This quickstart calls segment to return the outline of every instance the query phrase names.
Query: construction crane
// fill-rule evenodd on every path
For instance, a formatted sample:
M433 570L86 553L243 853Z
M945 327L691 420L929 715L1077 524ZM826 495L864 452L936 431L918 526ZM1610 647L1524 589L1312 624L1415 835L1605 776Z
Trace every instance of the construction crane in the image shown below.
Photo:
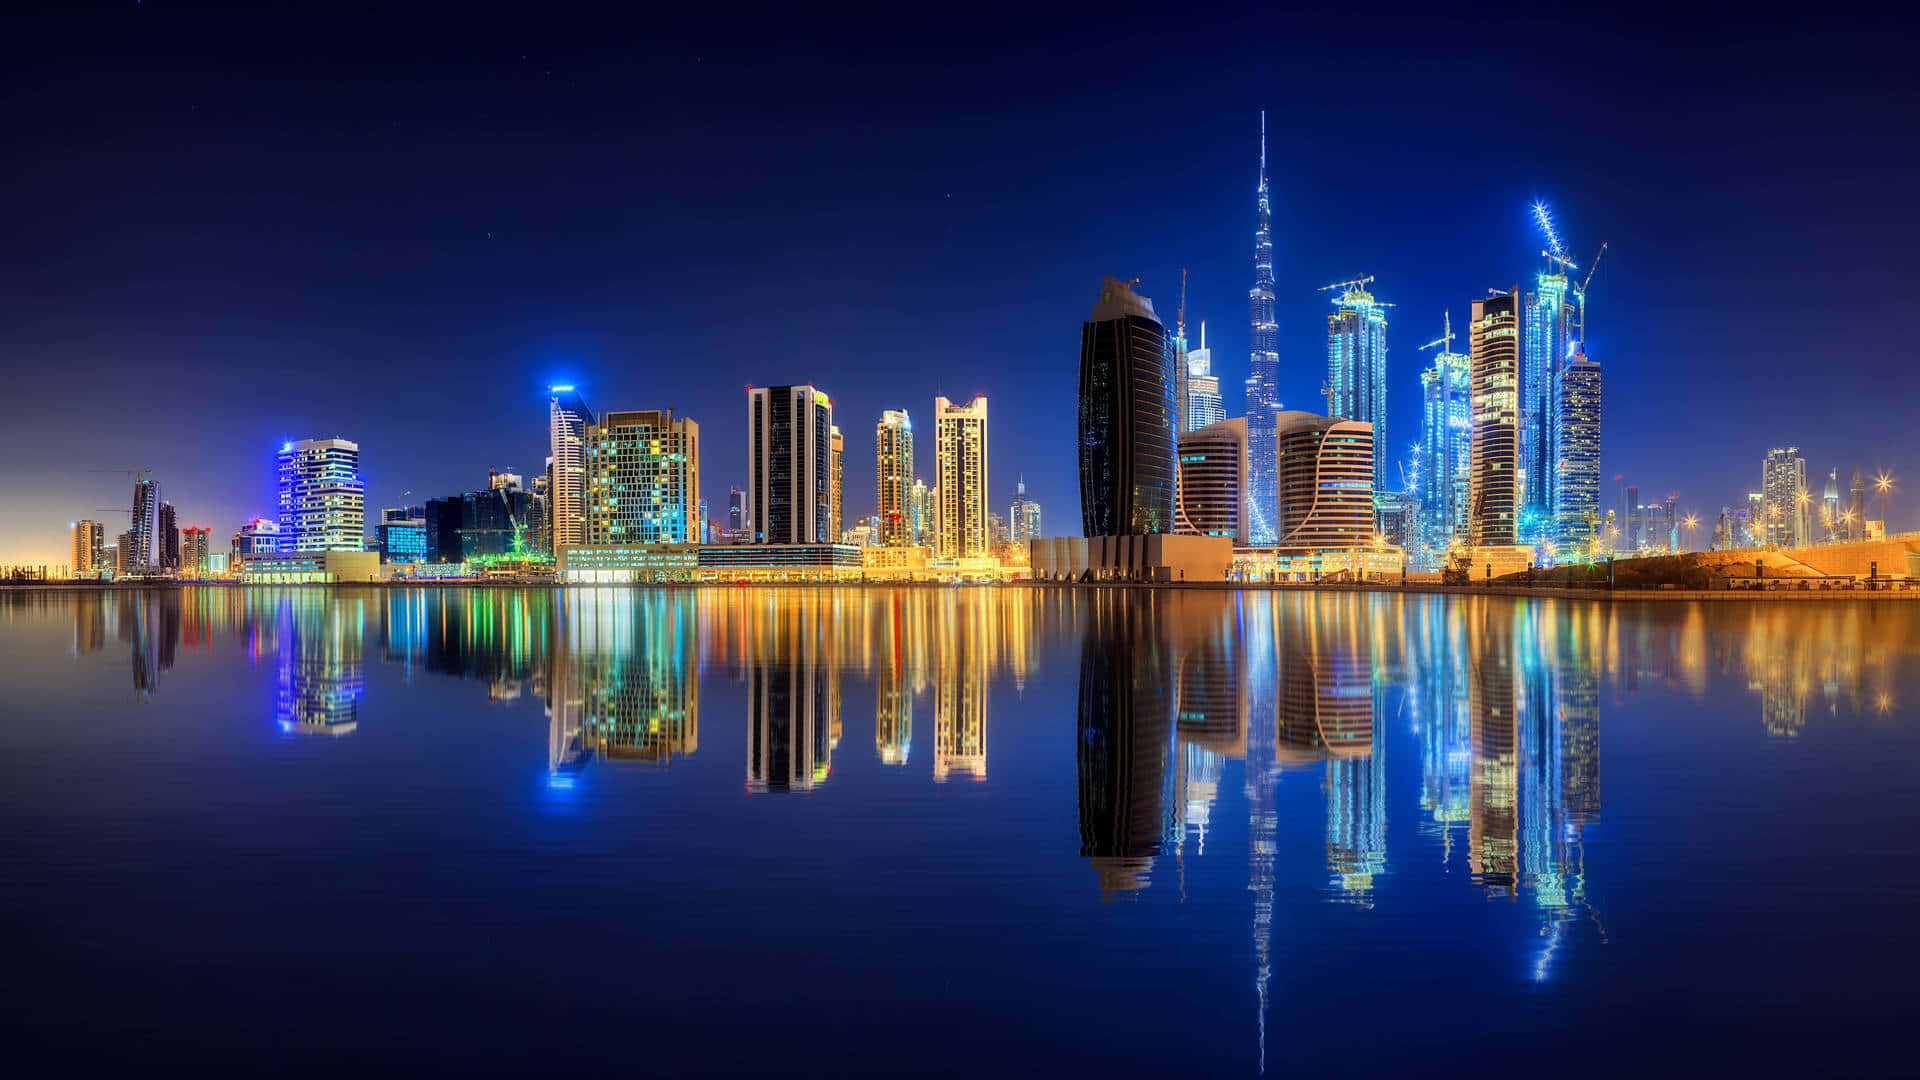
M107 468L103 469L95 468L84 470L89 473L100 473L119 474L135 476L137 483L142 482L154 472L149 468L131 468L123 469Z
M1542 256L1552 263L1560 263L1562 275L1580 268L1566 255L1566 249L1556 230L1549 210L1544 202L1536 202L1531 209L1537 223L1549 246L1542 251Z
M1176 335L1178 340L1184 343L1185 339L1184 318L1188 271L1184 266L1181 270L1181 281L1182 279L1180 302L1177 312L1177 330Z
M1370 275L1358 279L1331 284L1316 291L1331 291L1337 289L1344 289L1348 291L1354 291L1375 280L1374 276Z
M1586 342L1586 300L1589 286L1593 276L1608 246L1607 242L1603 242L1594 258L1590 263L1585 278L1574 292L1579 304L1579 327L1581 347L1584 353Z
M1451 342L1456 337L1451 330L1450 323L1450 310L1443 312L1443 319L1444 331L1442 337L1418 347L1417 351L1423 351L1438 346L1444 346L1443 352L1451 353Z

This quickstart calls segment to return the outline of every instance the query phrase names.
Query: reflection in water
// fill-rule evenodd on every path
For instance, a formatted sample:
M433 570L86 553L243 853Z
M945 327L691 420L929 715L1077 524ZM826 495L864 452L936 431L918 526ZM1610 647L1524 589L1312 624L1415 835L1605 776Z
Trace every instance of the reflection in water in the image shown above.
M1155 857L1178 844L1179 833L1170 784L1174 756L1173 679L1163 627L1157 623L1162 594L1103 590L1092 595L1089 625L1082 641L1077 752L1081 853L1098 874L1103 898L1147 888Z
M288 590L276 599L279 633L277 720L283 731L343 735L354 731L359 722L359 703L366 683L361 650L365 632L365 600L348 598L336 602L315 590Z

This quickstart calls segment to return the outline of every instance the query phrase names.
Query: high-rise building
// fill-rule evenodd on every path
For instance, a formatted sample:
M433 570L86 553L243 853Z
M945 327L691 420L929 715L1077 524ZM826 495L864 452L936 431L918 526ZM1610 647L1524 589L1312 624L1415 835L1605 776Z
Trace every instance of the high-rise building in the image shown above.
M753 542L774 544L838 542L831 532L833 521L832 401L827 394L810 384L749 388L748 458L749 482L745 512L751 522Z
M1367 423L1286 410L1276 415L1276 458L1279 468L1279 547L1321 550L1356 549L1370 545L1375 534L1373 491L1375 449L1372 428Z
M934 507L934 495L922 478L916 476L908 492L911 545L916 546L936 547L936 515Z
M1246 380L1246 413L1249 443L1249 529L1255 545L1273 545L1277 535L1277 475L1274 418L1281 407L1278 391L1277 325L1274 313L1274 281L1269 190L1266 172L1266 128L1264 109L1261 114L1261 133L1257 193L1257 222L1254 247L1254 283L1249 293L1251 334L1249 374Z
M1246 495L1248 480L1248 439L1246 418L1229 418L1195 429L1179 437L1177 459L1179 478L1174 532L1190 535L1224 536L1233 538L1235 546L1249 546L1249 537L1246 516Z
M116 556L113 568L116 576L125 576L147 568L148 564L143 563L142 539L137 529L130 529L119 535L115 548Z
M1089 321L1083 325L1078 412L1078 451L1084 536L1166 533L1172 531L1176 476L1173 367L1163 328L1149 299L1136 293L1126 284L1107 276Z
M210 548L210 528L190 526L181 531L181 550L179 570L184 574L196 578L205 576L209 570L208 559Z
M1023 475L1017 483L1016 495L1010 506L1011 539L1016 542L1025 542L1043 537L1040 505L1027 495Z
M161 567L164 556L164 543L161 526L161 501L159 481L141 479L137 481L133 495L130 533L133 544L121 543L119 557L124 573Z
M1850 526L1847 538L1851 540L1859 540L1867 536L1865 524L1867 508L1866 497L1866 486L1860 468L1855 468L1849 489L1848 508L1842 512Z
M1479 548L1517 545L1517 517L1519 502L1519 351L1516 285L1513 290L1473 301L1470 331L1471 426L1470 525L1471 544Z
M1444 319L1444 336L1431 344L1441 346L1429 368L1421 373L1423 394L1421 439L1417 457L1415 482L1419 508L1419 534L1414 545L1420 564L1430 570L1444 566L1451 545L1468 542L1470 476L1471 386L1469 357L1451 350L1450 312Z
M1805 461L1797 447L1770 449L1763 462L1762 492L1764 501L1761 523L1766 531L1767 542L1784 547L1805 547L1809 539L1807 521L1809 511L1805 472Z
M1327 367L1326 396L1328 416L1371 424L1377 447L1386 449L1386 321L1385 309L1364 286L1371 278L1346 284L1334 302L1336 310L1327 316ZM1379 453L1374 460L1373 490L1376 494L1389 490L1388 453Z
M1763 492L1751 492L1747 495L1746 518L1747 527L1745 541L1749 546L1760 546L1767 542L1765 523L1765 498Z
M1819 539L1831 541L1836 538L1841 525L1841 503L1837 467L1831 469L1823 492L1820 527L1817 531Z
M172 503L163 501L159 508L159 527L161 554L158 566L169 571L178 571L181 567L181 554L180 533L176 509Z
M1186 367L1187 374L1185 402L1186 413L1182 431L1191 432L1226 419L1226 412L1219 388L1219 378L1211 373L1211 353L1206 344L1206 325L1203 320L1200 327L1200 347L1187 352Z
M898 547L916 544L910 502L914 480L914 447L911 420L907 410L886 410L876 427L876 462L877 510L880 521L880 546Z
M338 437L327 439L311 439L283 444L277 456L280 548L281 552L364 551L364 485L359 475L359 445Z
M586 428L595 423L595 415L573 386L551 386L550 391L550 428L551 478L549 484L547 515L552 551L568 545L580 545L586 541Z
M416 563L426 561L428 556L425 507L421 505L384 509L381 521L376 530L377 544L382 563Z
M844 440L841 430L836 426L830 426L831 461L831 518L828 530L830 541L839 542L843 533L848 527L844 511L844 481L843 466Z
M1554 447L1552 483L1553 533L1561 550L1570 554L1583 546L1590 551L1598 530L1603 388L1603 369L1578 350L1558 368L1558 398L1553 431Z
M937 480L941 495L939 523L941 555L949 559L990 555L992 540L988 524L988 401L984 395L978 395L969 403L957 406L944 397L935 397L934 412L936 428Z
M1536 277L1536 287L1524 295L1520 401L1520 538L1522 543L1551 538L1560 530L1558 448L1563 436L1561 429L1566 395L1561 383L1572 349L1580 347L1575 334L1575 308L1567 302L1569 283L1564 272L1553 272L1553 262ZM1583 374L1597 382L1597 371ZM1596 445L1598 413L1593 416Z
M624 544L698 543L700 446L698 424L687 418L675 418L669 410L606 411L585 432L587 525L585 544L592 546Z
M71 529L71 561L72 573L75 578L96 577L103 571L111 568L103 564L104 528L103 523L87 519L83 519L74 523Z

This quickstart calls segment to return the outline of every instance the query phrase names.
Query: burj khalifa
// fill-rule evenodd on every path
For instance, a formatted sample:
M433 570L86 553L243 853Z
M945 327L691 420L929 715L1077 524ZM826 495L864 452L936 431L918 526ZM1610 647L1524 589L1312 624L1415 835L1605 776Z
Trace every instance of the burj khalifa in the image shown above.
M1277 542L1277 471L1275 417L1281 406L1278 394L1277 326L1274 316L1275 294L1269 192L1266 170L1266 126L1264 109L1261 113L1260 161L1257 194L1257 225L1254 250L1255 278L1249 294L1251 331L1249 375L1246 380L1245 410L1248 428L1248 475L1247 514L1250 542L1256 546L1271 545Z

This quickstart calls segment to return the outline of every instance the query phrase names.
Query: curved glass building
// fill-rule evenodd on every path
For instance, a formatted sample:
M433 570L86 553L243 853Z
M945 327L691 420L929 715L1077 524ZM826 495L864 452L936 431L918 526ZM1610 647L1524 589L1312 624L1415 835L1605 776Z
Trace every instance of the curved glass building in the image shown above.
M1084 536L1173 533L1176 467L1175 368L1165 332L1148 299L1109 275L1082 333L1077 434Z

